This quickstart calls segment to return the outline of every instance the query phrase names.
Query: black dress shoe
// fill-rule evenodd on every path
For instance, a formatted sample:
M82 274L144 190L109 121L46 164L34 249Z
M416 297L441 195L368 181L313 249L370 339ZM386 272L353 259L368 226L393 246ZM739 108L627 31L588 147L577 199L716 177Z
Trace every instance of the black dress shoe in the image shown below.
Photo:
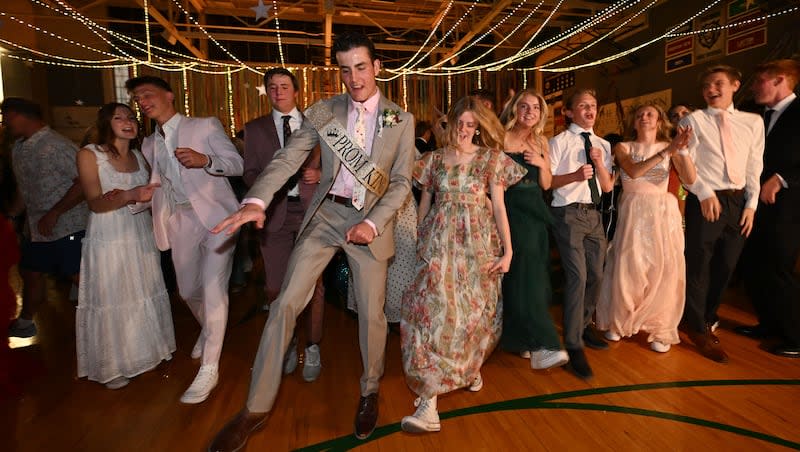
M800 358L800 347L784 344L777 346L770 350L773 354L784 357L795 358Z
M602 338L599 332L592 326L585 327L582 337L585 345L591 348L600 350L604 350L608 349L608 345L606 341Z
M355 420L355 436L359 439L365 439L369 437L375 428L378 416L378 393L373 393L366 396L360 397L358 409Z
M753 326L746 325L738 326L734 328L734 332L741 335L752 338L757 339L762 339L770 336L769 330L761 324L751 325Z
M591 368L582 349L566 349L569 356L569 364L574 373L579 377L585 380L587 380L593 377L593 373Z

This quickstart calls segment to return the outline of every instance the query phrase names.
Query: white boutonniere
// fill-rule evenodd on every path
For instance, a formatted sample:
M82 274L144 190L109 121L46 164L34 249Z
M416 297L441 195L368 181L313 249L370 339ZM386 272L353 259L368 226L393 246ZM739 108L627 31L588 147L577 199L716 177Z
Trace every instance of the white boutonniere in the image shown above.
M381 115L381 118L379 122L379 136L381 136L383 128L390 128L402 122L400 118L401 113L399 110L385 109L384 110Z
M401 112L397 110L385 109L382 114L382 126L391 128L395 125L399 124L401 122L400 115Z

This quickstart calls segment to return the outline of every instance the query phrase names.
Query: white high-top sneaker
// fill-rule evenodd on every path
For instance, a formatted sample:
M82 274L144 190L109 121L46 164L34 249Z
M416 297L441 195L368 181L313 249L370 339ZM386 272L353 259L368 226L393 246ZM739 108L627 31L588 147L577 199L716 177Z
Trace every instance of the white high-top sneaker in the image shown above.
M415 433L432 432L440 431L440 421L437 409L437 396L430 399L417 398L414 403L417 408L413 415L403 417L401 423L401 427L403 431Z
M202 402L207 399L210 393L218 383L218 364L209 364L201 366L197 375L190 386L180 398L180 402L187 404L194 404Z
M313 382L319 377L321 370L321 363L320 350L318 344L313 344L305 349L305 354L303 370L302 372L303 378L306 382Z

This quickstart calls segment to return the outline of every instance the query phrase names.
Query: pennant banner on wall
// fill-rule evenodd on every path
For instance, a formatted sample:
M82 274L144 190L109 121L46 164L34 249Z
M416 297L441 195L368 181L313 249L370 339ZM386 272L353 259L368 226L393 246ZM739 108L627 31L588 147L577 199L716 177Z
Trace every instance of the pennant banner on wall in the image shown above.
M694 65L694 39L692 35L675 37L666 40L665 45L665 74ZM694 30L693 25L690 21L674 31L677 33L687 33Z
M765 45L767 41L767 19L765 18L758 20L762 13L757 0L735 0L728 3L727 14L728 12L728 23L737 23L741 21L742 25L733 26L728 31L728 35L726 45L726 54L729 55Z

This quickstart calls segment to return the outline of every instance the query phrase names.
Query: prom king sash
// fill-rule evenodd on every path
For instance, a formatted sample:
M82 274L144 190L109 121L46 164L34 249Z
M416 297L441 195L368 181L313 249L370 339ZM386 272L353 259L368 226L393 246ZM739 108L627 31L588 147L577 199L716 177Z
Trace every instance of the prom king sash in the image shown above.
M328 109L320 102L308 108L304 113L317 131L320 137L361 184L378 196L382 196L389 184L389 178L385 171L373 163L363 149L356 144L353 138Z

